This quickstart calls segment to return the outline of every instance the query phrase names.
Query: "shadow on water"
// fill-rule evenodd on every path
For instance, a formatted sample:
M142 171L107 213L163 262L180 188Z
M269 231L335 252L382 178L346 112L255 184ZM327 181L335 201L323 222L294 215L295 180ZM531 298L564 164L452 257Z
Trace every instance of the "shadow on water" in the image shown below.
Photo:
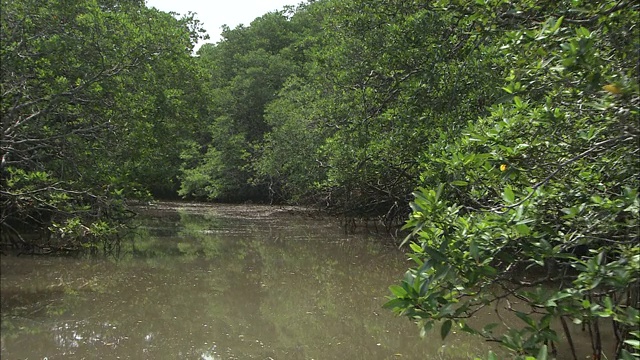
M347 235L333 219L311 216L302 209L256 206L202 205L175 203L165 203L142 210L136 235L123 242L119 258L56 258L3 256L0 260L1 292L1 358L6 359L30 358L179 359L466 359L486 355L492 345L456 332L443 343L436 332L421 340L415 326L381 308L390 284L394 284L408 266L404 254L372 235Z

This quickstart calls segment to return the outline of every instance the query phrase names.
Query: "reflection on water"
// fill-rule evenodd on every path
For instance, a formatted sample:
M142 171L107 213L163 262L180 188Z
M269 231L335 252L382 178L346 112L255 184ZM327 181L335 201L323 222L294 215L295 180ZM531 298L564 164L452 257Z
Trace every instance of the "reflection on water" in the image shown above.
M334 221L257 206L184 206L180 209L148 210L142 217L135 238L125 244L118 259L85 259L33 257L1 257L1 359L46 358L137 359L467 359L487 353L489 345L477 339L454 333L444 344L436 331L427 339L420 339L413 325L381 308L390 285L398 279L408 266L402 253L369 235L345 235Z

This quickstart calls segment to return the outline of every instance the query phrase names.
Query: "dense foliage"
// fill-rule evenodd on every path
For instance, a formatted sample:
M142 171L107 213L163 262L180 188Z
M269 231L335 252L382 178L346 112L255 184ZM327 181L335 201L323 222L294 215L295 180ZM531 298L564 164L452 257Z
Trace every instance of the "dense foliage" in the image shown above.
M223 40L215 46L206 43L198 53L206 69L211 75L207 84L211 89L211 111L208 115L209 127L191 142L189 148L181 154L184 161L182 170L180 195L199 198L233 201L248 200L267 201L269 188L263 183L253 181L255 172L251 169L257 148L270 128L264 114L266 105L274 100L278 91L288 77L299 72L297 57L301 56L295 46L298 34L304 32L304 25L291 18L290 11L284 11L271 13L258 18L248 27L240 26L233 30L227 28L222 32Z
M390 288L394 295L386 306L418 322L424 332L440 322L443 338L455 327L500 343L517 355L546 358L548 350L557 356L557 344L568 343L569 349L563 358L587 355L575 347L570 333L587 329L593 341L588 353L593 359L604 358L603 334L612 333L616 343L607 356L628 359L640 356L640 292L640 253L638 227L640 165L638 159L640 91L638 87L640 42L638 3L609 1L544 3L523 1L513 4L480 1L454 4L440 3L450 11L473 12L473 21L486 31L503 32L498 45L509 68L503 89L509 100L491 107L491 115L470 122L462 132L437 145L422 161L422 187L414 193L413 212L407 225L415 267L409 270L401 284ZM501 321L511 315L522 325L496 328L502 321L478 329L467 321L484 308L493 310ZM503 5L502 13L493 11ZM512 302L525 304L513 307Z
M1 14L2 136L0 140L2 182L0 191L2 206L1 217L3 240L18 244L51 248L55 239L67 238L59 246L78 248L79 242L114 232L127 216L122 201L123 196L142 196L149 191L164 192L175 191L182 141L196 128L204 92L197 81L199 71L190 53L200 33L197 20L190 16L178 21L170 14L147 8L142 1L36 1L3 1ZM20 234L38 232L38 239L26 239Z
M1 26L2 119L0 200L3 241L21 245L80 247L88 239L114 234L127 217L123 199L151 194L220 201L286 202L322 205L348 217L368 217L382 222L389 230L409 217L406 229L414 263L386 306L418 323L424 333L438 323L444 338L454 327L498 342L518 357L580 356L570 337L580 323L593 339L589 355L601 359L604 326L611 329L616 347L609 356L626 359L639 356L640 289L638 224L640 64L639 4L635 1L442 0L429 2L385 0L318 0L263 15L247 26L224 29L222 40L191 53L202 32L192 14L181 18L149 8L140 0L2 1ZM523 325L473 327L466 319L486 308ZM36 240L20 235L33 228L41 230ZM566 354L556 355L561 342L569 344Z
M433 11L418 3L397 4L392 1L323 1L300 6L292 15L287 11L269 14L256 20L249 26L225 31L223 40L214 47L204 47L199 54L210 66L215 108L211 115L211 135L186 152L181 194L213 199L270 197L270 201L309 202L327 205L347 215L379 217L390 225L407 217L408 196L418 183L422 147L459 131L468 121L486 113L488 105L497 99L502 68L500 61L486 61L497 50L488 46L493 34L473 34L470 24L460 24L460 15Z

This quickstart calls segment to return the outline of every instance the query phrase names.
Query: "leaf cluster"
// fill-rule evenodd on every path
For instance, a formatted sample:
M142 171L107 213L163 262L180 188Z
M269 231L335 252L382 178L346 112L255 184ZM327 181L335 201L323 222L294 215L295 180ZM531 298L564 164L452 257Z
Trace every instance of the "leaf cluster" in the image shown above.
M592 344L589 356L603 357L602 326L611 327L616 339L615 358L637 357L638 283L640 276L638 259L638 112L639 108L638 53L637 4L602 1L585 4L562 2L552 5L523 1L511 4L515 9L490 15L486 2L466 3L463 9L473 8L477 18L489 31L502 31L503 36L496 42L510 69L505 79L504 98L491 107L491 114L469 122L461 134L437 145L439 153L432 147L422 163L422 180L426 186L414 193L413 211L406 226L415 266L409 270L400 286L394 286L388 307L419 322L424 332L442 320L441 331L444 338L452 325L502 344L516 355L546 357L548 352L559 357L556 347L563 332L570 346L570 356L577 357L581 351L573 344L571 321L589 327ZM508 318L520 320L522 325L495 332L493 326L475 328L467 321L480 309L492 309L503 323L514 323ZM444 7L459 8L462 4L441 2ZM522 301L524 308L513 307L511 301ZM619 37L620 32L630 36L624 40ZM535 26L524 20L535 19Z

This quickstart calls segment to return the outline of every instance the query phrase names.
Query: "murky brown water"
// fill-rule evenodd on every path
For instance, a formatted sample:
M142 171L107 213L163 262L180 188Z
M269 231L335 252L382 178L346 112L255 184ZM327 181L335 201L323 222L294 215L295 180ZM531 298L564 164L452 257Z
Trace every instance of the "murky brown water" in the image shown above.
M146 212L134 241L125 244L119 258L85 259L22 256L1 258L1 359L388 359L467 359L486 354L491 346L480 339L457 333L450 335L444 344L436 331L426 339L419 339L416 326L382 308L390 284L396 283L409 265L404 254L372 235L346 235L333 220L315 218L269 207L180 205L177 210L174 205Z
M223 205L148 212L135 242L126 244L118 260L3 256L0 261L2 310L1 359L351 359L464 359L487 352L487 344L456 335L443 344L436 333L429 339L420 339L413 325L381 308L390 286L408 267L404 254L370 236L345 234L335 222L281 211L273 213L272 208Z

